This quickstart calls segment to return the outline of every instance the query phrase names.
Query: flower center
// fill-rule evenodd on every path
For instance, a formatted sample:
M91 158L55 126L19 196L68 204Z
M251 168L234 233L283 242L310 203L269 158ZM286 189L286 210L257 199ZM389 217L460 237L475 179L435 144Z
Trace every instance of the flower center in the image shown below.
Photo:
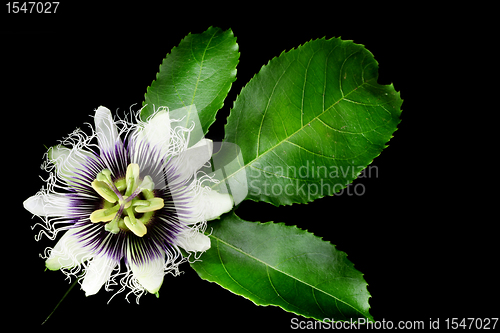
M122 230L129 230L139 237L144 236L147 232L146 224L150 221L154 211L160 209L164 206L164 202L162 198L155 197L152 191L154 188L154 184L150 176L145 176L141 182L139 176L140 171L138 164L132 163L128 165L125 179L120 179L114 182L111 179L111 170L105 169L99 173L96 178L91 184L93 188L104 200L104 208L96 210L90 214L90 221L94 223L101 222L106 222L105 230L115 234Z

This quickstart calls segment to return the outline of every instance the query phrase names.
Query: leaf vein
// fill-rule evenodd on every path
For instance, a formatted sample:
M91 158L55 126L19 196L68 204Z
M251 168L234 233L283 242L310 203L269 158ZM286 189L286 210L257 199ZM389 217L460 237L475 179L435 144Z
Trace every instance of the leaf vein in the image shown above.
M291 65L294 61L291 61L290 63L280 76L276 82L273 88L270 96L267 103L266 107L262 116L261 122L259 128L257 140L257 147L256 151L257 157L258 159L260 146L260 141L264 120L266 116L271 101L277 86L281 80L281 79Z
M248 162L240 168L228 175L220 181L225 181L230 178L237 173L244 169L248 167L258 159L270 152L280 145L284 142L292 143L287 139L289 139L301 131L303 131L306 126L300 128L286 138L279 142L275 145L269 148L269 149L262 153L259 152L260 139L260 135L262 127L262 120L261 125L259 129L258 136L258 140L256 156L252 160ZM337 110L334 108L338 104L346 97L354 91L354 89L342 98L335 102L330 106L322 112L313 118L309 123L309 124L319 119L319 117L326 113L331 109ZM363 86L369 84L370 81L366 81L361 84L358 89ZM342 115L337 112L340 116ZM334 158L337 159L339 158Z
M328 156L323 154L317 153L307 149L299 145L287 140L284 141L303 150L311 154L325 158L330 159L336 159L336 158L332 156Z
M194 100L196 95L196 93L202 72L203 68L203 63L205 58L206 52L217 31L215 31L210 38L204 50L201 58L199 68L200 66L200 68L195 86L194 88L193 95L192 99L190 104L194 104ZM192 40L191 46L191 50L193 53L193 42ZM194 53L193 55L193 60L194 58Z
M217 241L217 251L219 259L224 270L228 277L236 283L240 288L245 290L252 295L257 298L262 299L262 298L258 296L254 293L242 285L230 274L225 265L223 261L220 253L219 240L218 238ZM227 243L223 242L223 243L227 245Z
M258 258L249 254L227 242L211 234L209 237L214 238L217 242L217 247L219 252L219 258L222 264L222 259L220 256L219 246L219 242L222 243L236 251L262 264L267 267L269 267L282 274L292 279L293 280L298 281L309 287L318 291L352 308L356 311L361 313L361 311L350 304L345 302L344 301L329 293L324 290L322 290L315 286L310 284L309 283L287 273L275 267L274 267ZM241 288L246 290L253 295L256 295L250 291L237 282L234 278L230 275L225 266L224 265L224 269L228 275L234 281L238 284ZM255 296L259 299L261 297Z

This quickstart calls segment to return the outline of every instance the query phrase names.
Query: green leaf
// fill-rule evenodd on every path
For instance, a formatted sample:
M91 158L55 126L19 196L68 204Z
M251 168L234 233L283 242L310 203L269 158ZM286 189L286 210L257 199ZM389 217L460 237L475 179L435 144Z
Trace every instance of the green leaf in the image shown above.
M154 112L154 107L165 106L172 110L195 104L204 134L208 133L208 129L215 120L216 113L223 106L223 102L236 78L236 69L239 59L238 45L231 29L223 31L219 28L212 27L200 34L189 34L166 56L161 65L155 81L147 88L144 104L148 105L142 110L141 117L144 120Z
M335 246L306 231L280 223L260 223L243 221L232 212L223 216L220 220L211 222L207 231L211 231L211 248L201 256L202 261L197 261L191 264L201 278L217 283L235 293L251 300L258 305L274 305L303 316L317 319L332 318L336 320L355 320L363 317L372 320L369 310L367 285L360 272L356 270L343 252L336 250Z
M233 177L236 173L246 171L249 187L249 199L268 202L277 205L308 202L339 191L353 181L360 173L385 147L400 121L400 108L402 101L392 85L383 86L377 83L378 65L372 54L360 45L334 38L328 40L322 39L311 41L272 60L243 88L232 109L225 128L225 141L237 144L241 149L245 165L227 177Z

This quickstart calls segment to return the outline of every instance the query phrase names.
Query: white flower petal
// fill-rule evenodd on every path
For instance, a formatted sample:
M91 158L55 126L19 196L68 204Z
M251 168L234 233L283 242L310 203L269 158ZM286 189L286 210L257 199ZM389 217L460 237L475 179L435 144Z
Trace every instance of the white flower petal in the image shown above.
M163 282L164 276L164 271L165 255L162 250L162 255L159 257L151 260L141 265L137 265L132 262L132 260L128 260L133 273L133 275L145 289L154 294L159 290Z
M212 190L213 191L202 191L197 195L193 199L192 205L194 210L189 218L182 218L183 222L187 224L191 224L204 220L208 221L216 219L221 215L225 213L230 211L233 207L234 203L232 196L229 194L222 194Z
M105 255L103 256L94 257L87 267L85 276L81 287L85 292L87 296L93 295L97 293L100 289L110 277L113 269L117 266L118 262L115 260Z
M175 242L178 246L180 246L189 252L203 252L210 249L211 245L210 238L202 233L197 231L187 230L177 235Z
M224 213L229 212L233 207L234 202L232 196L229 194L221 194L215 191L210 191L200 198L204 201L205 210L204 208L204 219L208 221L212 220L217 218Z
M49 160L55 164L57 172L66 182L72 181L77 182L82 182L77 177L76 173L80 173L83 168L82 166L85 162L87 158L95 158L90 152L85 151L81 149L70 149L66 147L61 145L57 145L50 148L48 152L48 156Z
M107 107L100 106L96 111L94 119L98 141L101 149L101 155L103 150L107 151L114 148L115 143L120 140L115 123L114 122L110 111Z
M173 158L172 162L181 173L181 177L179 177L178 181L181 181L189 177L192 177L194 173L200 169L210 158L212 154L213 150L213 144L212 140L206 139L201 139L198 143L187 149L178 155Z
M161 156L165 156L169 152L170 138L170 127L171 129L169 114L165 109L156 113L154 117L144 124L144 127L137 132L137 136L139 140L145 140L151 145L156 147L161 151Z
M74 267L89 259L93 255L87 248L82 246L75 234L82 229L80 228L71 228L61 238L51 252L49 257L46 261L46 267L51 270L58 270L62 268L69 268Z
M24 208L33 214L39 216L64 216L68 214L68 210L70 206L70 199L62 194L43 194L32 196L24 201L23 204Z

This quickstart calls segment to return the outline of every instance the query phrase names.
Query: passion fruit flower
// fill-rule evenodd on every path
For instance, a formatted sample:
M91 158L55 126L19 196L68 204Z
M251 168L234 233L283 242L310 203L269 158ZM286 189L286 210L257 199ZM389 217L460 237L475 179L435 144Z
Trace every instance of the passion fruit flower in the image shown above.
M61 270L69 277L83 274L80 284L87 296L96 294L104 284L106 291L120 278L121 292L128 288L139 298L144 292L157 293L166 273L179 274L178 265L188 259L181 252L181 248L189 254L199 254L210 248L210 239L205 235L206 221L211 220L232 209L234 202L230 194L219 193L206 185L218 181L198 170L209 162L213 150L212 141L203 138L189 148L190 135L197 122L191 122L190 128L180 125L181 119L173 119L167 108L159 108L145 123L139 119L139 112L127 119L114 121L109 109L101 106L95 112L95 129L90 136L78 128L58 145L48 149L42 168L50 173L45 186L37 194L24 201L24 208L43 219L43 223L35 223L43 228L36 237L37 242L44 234L53 241L59 233L65 231L53 249L47 248L42 256L46 261L46 267L51 270Z

